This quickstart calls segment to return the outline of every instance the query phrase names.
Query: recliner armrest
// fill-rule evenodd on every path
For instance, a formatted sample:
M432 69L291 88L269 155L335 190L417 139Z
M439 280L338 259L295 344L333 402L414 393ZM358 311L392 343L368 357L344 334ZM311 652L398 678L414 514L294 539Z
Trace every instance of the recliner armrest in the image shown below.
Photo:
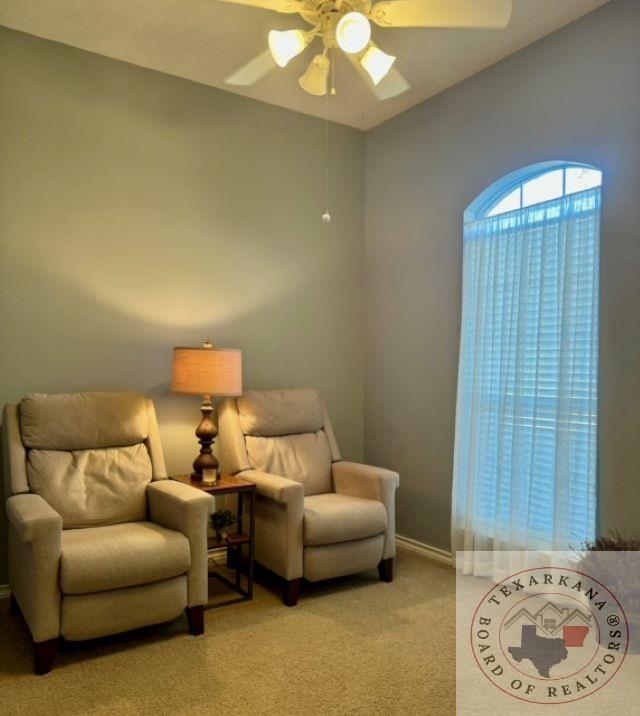
M396 552L395 543L395 492L399 485L399 477L398 473L382 468L357 463L340 461L332 464L333 489L337 493L377 500L384 504L387 514L387 528L384 539L383 559L388 559L394 557Z
M207 573L207 534L209 517L214 510L215 505L213 497L201 490L170 479L159 479L148 484L147 491L150 519L161 526L180 532L189 540L191 565L187 574L188 596L188 607L206 605L208 592Z
M297 579L303 576L303 535L304 487L302 483L278 475L257 470L245 470L236 475L252 482L256 485L256 497L254 506L256 511L256 560L287 580Z
M147 486L147 495L151 520L171 529L182 531L188 524L189 519L202 516L206 520L214 510L214 500L212 496L198 489L171 479L161 479L150 482Z
M304 499L304 486L298 482L278 475L255 470L248 470L238 473L237 477L243 478L252 482L256 485L256 493L261 496L282 504L291 505L298 503L302 507Z
M7 499L6 507L9 523L9 578L12 594L17 601L35 642L40 642L59 637L60 632L60 615L61 595L59 585L59 570L62 536L62 518L40 495L33 493L21 493Z
M25 493L12 496L7 500L6 509L9 521L16 531L20 539L25 542L31 542L54 539L62 533L62 518L40 495L33 493Z
M385 502L389 492L393 493L399 486L399 477L398 473L387 469L353 462L339 461L332 464L333 487L335 492L349 495L374 499Z

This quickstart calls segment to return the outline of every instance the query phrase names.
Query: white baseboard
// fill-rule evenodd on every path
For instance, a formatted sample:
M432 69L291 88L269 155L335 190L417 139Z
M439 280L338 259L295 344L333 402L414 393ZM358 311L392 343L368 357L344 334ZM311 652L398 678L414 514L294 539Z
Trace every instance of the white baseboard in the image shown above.
M400 535L396 535L396 542L398 546L415 552L423 556L447 565L448 566L453 566L453 557L451 552L437 548L422 542L406 537Z
M8 598L10 595L10 589L8 584L0 584L0 599Z

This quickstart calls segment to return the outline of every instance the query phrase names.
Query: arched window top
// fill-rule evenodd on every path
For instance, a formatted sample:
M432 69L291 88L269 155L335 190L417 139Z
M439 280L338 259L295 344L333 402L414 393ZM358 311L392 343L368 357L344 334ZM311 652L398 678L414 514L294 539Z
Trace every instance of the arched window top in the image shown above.
M464 215L465 223L517 210L586 190L601 186L602 182L602 172L594 166L572 162L552 161L529 166L508 174L495 182L478 196L468 207Z

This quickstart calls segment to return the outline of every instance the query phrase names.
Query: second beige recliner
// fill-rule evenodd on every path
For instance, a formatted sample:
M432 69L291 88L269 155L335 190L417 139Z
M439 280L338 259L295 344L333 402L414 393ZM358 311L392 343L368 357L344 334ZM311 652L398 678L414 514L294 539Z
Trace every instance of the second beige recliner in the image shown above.
M289 606L296 605L301 578L314 581L351 574L377 567L382 581L392 581L395 552L395 492L399 483L399 475L389 470L341 460L329 417L317 391L309 389L249 391L241 398L224 400L218 410L219 434L218 446L222 471L253 481L257 487L256 512L256 561L286 579L284 603Z

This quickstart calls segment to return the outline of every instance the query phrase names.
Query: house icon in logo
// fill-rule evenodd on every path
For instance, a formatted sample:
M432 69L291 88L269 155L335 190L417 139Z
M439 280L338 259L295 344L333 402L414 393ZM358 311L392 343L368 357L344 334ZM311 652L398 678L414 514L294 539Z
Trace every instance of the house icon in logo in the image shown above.
M567 646L581 646L591 626L593 617L590 613L577 607L572 607L562 604L556 604L551 601L546 601L539 610L533 613L526 608L520 608L504 625L505 630L516 623L534 625L541 633L551 637L559 636L561 630ZM580 643L572 644L572 635L581 635Z

